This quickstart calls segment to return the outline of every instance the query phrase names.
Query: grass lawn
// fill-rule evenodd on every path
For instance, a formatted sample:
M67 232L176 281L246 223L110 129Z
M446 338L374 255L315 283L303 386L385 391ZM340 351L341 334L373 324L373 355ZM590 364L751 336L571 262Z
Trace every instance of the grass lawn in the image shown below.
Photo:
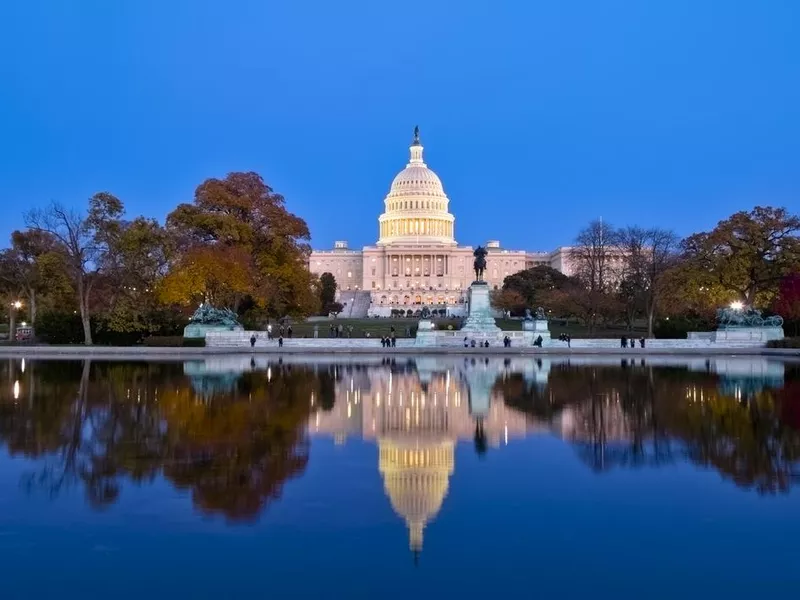
M407 337L407 329L414 335L419 319L415 318L368 318L364 319L333 319L322 321L293 323L293 337L313 337L314 326L318 327L320 338L331 337L330 326L341 324L345 329L345 337L348 329L352 326L352 337L364 337L368 331L371 337L380 337L384 335L389 335L390 328L394 326L397 337ZM635 327L632 332L628 332L624 326L597 328L590 337L586 327L575 323L564 324L560 321L556 321L550 324L551 335L556 338L563 333L568 334L574 338L618 338L624 335L628 337L639 337L645 335L646 329ZM514 319L497 319L496 324L502 329L508 331L517 331L522 329L522 321ZM461 323L460 319L434 319L437 328L445 328L450 325L459 330ZM277 333L274 324L272 329Z
M326 338L331 337L330 325L341 325L345 328L344 336L347 337L347 330L352 327L352 337L365 337L367 332L373 337L379 337L390 334L390 329L394 325L396 338L408 337L409 330L413 338L419 322L419 318L367 318L363 319L334 319L311 322L297 322L292 324L294 337L313 337L314 328L318 326L319 338ZM438 329L441 323L445 327L451 323L455 329L460 328L460 319L434 319ZM273 333L277 335L277 327L273 324Z

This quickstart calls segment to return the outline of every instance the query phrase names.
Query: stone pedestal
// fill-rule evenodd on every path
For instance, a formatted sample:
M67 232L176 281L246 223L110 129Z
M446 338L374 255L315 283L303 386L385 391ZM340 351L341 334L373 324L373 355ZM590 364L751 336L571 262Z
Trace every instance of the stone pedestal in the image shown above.
M547 320L527 320L523 322L523 341L526 346L533 345L534 341L541 335L543 342L543 346L548 345L551 339L551 337Z
M719 329L714 332L711 341L722 344L731 344L748 343L765 345L768 341L775 340L779 340L784 338L784 330L780 327L727 327L729 328Z
M420 346L437 346L437 336L434 324L430 319L423 319L419 321L416 336L415 345Z
M489 285L485 282L474 282L470 287L468 291L469 313L464 325L460 331L464 336L475 335L486 336L487 334L498 335L502 332L496 324L490 302L490 292Z
M197 323L191 323L184 328L184 338L191 339L205 339L206 333L211 332L243 331L243 327L240 325L233 326L201 324Z

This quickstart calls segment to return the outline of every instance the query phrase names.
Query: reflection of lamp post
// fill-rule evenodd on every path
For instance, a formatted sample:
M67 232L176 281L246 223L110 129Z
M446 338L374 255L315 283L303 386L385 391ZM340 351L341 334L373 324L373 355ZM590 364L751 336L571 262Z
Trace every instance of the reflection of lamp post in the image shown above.
M8 338L10 343L16 341L16 333L15 329L16 325L16 313L20 310L22 306L22 302L18 300L11 303L11 309L9 312L9 331Z

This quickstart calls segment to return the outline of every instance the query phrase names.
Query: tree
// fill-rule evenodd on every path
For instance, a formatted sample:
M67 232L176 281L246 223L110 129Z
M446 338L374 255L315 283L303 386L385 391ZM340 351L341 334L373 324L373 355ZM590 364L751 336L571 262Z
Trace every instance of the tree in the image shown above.
M522 314L527 306L525 299L520 293L512 289L506 289L504 284L504 288L500 290L492 291L490 295L491 303L494 308L504 312L509 311L513 314L517 315Z
M602 316L609 302L609 292L617 278L614 269L619 252L617 231L609 224L599 220L592 222L578 234L575 246L570 250L569 257L576 277L584 287L584 294L575 296L591 335L598 319Z
M514 312L519 313L527 307L534 308L543 305L544 292L565 288L568 277L559 271L547 265L538 265L532 268L515 273L506 277L503 283L503 291L515 292L521 300L521 305L516 308L507 307ZM509 296L509 300L514 297Z
M674 232L658 228L645 229L637 227L629 227L617 231L617 245L620 252L622 267L622 274L619 286L619 294L625 307L626 320L630 329L636 313L643 311L647 319L648 327L648 337L652 338L655 316L666 290L666 274L677 262L677 255L679 240Z
M167 218L167 228L176 241L179 253L170 275L178 274L190 264L195 266L191 278L181 277L173 287L173 299L188 303L199 295L218 294L218 300L237 311L246 295L273 317L310 314L318 310L318 297L314 279L307 268L309 231L305 221L286 210L284 197L274 192L257 173L229 173L224 179L208 179L197 188L193 204L180 204ZM236 262L235 274L225 272Z
M332 304L336 303L335 299L337 287L336 281L333 275L328 272L324 272L319 279L319 301L322 308L320 314L327 315L333 312L337 313L341 311L341 307L339 310L333 310Z
M171 241L165 230L153 219L138 217L132 221L122 223L119 233L111 243L104 265L104 276L100 282L107 302L102 311L102 323L105 328L118 333L153 331L163 325L156 289L165 274L172 251Z
M781 282L778 294L773 305L773 310L792 324L794 330L794 334L797 335L798 329L798 324L800 324L800 274L794 273L784 278Z
M722 221L711 231L694 234L683 242L683 268L691 284L696 288L718 286L749 306L767 306L774 297L782 278L797 270L800 265L800 241L797 236L800 231L800 218L790 214L783 208L757 206L750 212L739 212Z
M91 316L91 301L92 290L107 261L110 247L119 234L124 207L121 201L109 193L100 192L90 198L87 212L83 214L66 208L54 202L44 209L34 209L26 214L25 218L28 229L53 239L53 249L61 258L69 278L74 287L84 332L84 344L92 345Z

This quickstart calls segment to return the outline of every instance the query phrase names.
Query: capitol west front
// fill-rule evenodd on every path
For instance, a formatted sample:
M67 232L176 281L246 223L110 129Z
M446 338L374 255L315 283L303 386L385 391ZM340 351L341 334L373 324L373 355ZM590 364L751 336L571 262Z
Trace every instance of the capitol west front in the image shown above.
M335 242L333 250L313 250L308 260L310 272L319 275L328 272L335 276L341 301L347 305L345 316L390 316L392 309L419 309L424 305L430 308L445 309L452 316L464 315L466 292L474 278L473 263L473 247L459 245L455 239L455 216L450 212L449 201L440 179L423 161L423 147L415 131L408 164L394 179L384 201L384 211L379 217L379 237L376 245L352 251L344 241ZM492 289L500 289L505 276L543 263L569 275L571 271L568 258L570 248L560 248L550 253L503 249L496 240L486 243L488 251L485 279Z

